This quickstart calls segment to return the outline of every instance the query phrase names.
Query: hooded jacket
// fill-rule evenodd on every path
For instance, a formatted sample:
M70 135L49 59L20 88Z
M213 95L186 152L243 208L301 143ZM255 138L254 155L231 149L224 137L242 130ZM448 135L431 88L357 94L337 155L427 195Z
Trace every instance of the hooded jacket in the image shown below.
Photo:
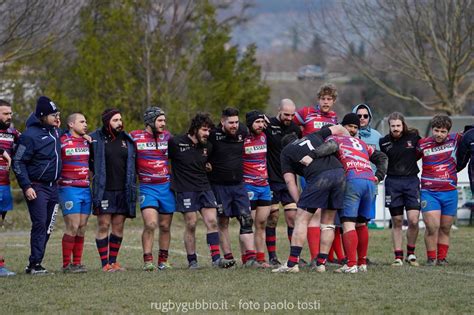
M51 126L42 124L38 118L32 113L27 120L26 125L26 131L20 136L17 149L13 159L13 170L17 178L20 187L24 190L31 187L32 182L38 182L50 184L56 181L60 176L62 167L61 158L61 145L59 139L62 133L61 129Z
M369 106L365 104L359 104L354 107L352 111L353 113L357 113L357 112L360 108L364 108L367 109L369 116L369 121L367 125L368 126L362 127L359 129L359 138L365 142L367 144L373 147L377 150L380 150L379 141L380 138L382 137L380 133L375 129L370 126L372 119L372 114L371 110Z

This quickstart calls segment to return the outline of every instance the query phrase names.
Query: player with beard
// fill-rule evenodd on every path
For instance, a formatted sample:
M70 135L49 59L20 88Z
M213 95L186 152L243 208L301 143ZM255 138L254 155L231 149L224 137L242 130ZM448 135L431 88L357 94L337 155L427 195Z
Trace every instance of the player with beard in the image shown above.
M165 129L166 123L166 119L165 112L159 107L154 106L146 109L143 117L145 125L145 129L132 131L130 134L135 144L137 152L137 170L140 187L140 206L144 223L144 228L142 234L143 257L144 263L143 270L148 271L171 269L171 265L167 262L171 237L170 232L170 228L174 212L176 207L174 195L170 188L170 176L168 158L168 142L172 135ZM157 268L153 262L153 249L154 233L159 224L159 251Z
M257 260L262 267L267 268L272 267L265 261L265 228L268 217L270 213L271 198L271 193L268 181L267 164L266 153L267 155L267 146L265 133L263 132L265 124L265 115L257 110L246 113L246 124L249 129L250 133L244 140L243 164L244 174L243 176L249 199L252 211L252 215L255 225L255 245L257 252Z
M406 262L412 266L419 266L415 253L415 247L419 229L418 225L420 213L420 181L417 175L419 171L417 164L418 157L416 150L420 137L417 130L409 129L405 122L404 116L401 113L395 112L388 116L388 122L391 132L379 140L381 151L388 156L388 165L387 176L385 180L385 206L388 207L392 218L392 240L395 259L391 266L402 266L404 254L402 246L403 242L403 234L402 230L403 222L403 215L405 209L408 222L407 239L407 249Z
M91 199L89 173L89 145L84 136L87 132L87 124L85 116L81 113L73 113L67 119L68 132L61 136L61 157L63 164L61 175L58 181L59 189L59 203L62 210L65 224L65 232L62 239L63 265L63 273L82 273L87 272L86 267L81 262L84 243L84 237L87 223L91 210ZM71 255L74 257L71 262Z
M0 100L0 194L1 198L0 205L0 215L1 219L0 226L3 226L7 212L13 209L13 205L11 191L9 175L10 173L11 159L14 149L17 145L20 134L15 128L11 126L12 118L12 111L11 104L4 100ZM0 255L0 277L11 276L15 275L15 273L8 270L5 266L3 255ZM0 250L4 251L3 237Z
M452 126L452 121L447 115L435 115L431 121L432 136L421 139L418 143L417 150L421 156L422 162L421 189L421 209L426 227L425 232L425 243L427 254L427 261L426 265L431 266L436 265L448 266L447 256L449 248L450 238L450 230L457 212L458 200L457 181L456 158L456 153L461 139L461 135L457 133L449 133Z
M102 114L102 120L103 126L91 134L92 140L90 159L90 168L94 174L93 179L92 194L94 215L97 215L98 223L96 242L102 265L102 270L106 272L113 272L126 270L116 261L122 243L124 226L126 218L134 218L136 214L136 177L135 168L136 152L133 140L125 131L121 113L118 109L106 109Z
M187 256L189 269L199 269L195 245L195 233L197 221L197 212L200 212L207 229L207 241L211 254L213 267L230 268L235 264L235 260L224 258L220 256L218 227L217 222L217 202L211 188L207 174L211 167L207 159L212 153L212 145L207 141L213 124L209 114L198 113L192 120L187 134L174 137L169 141L168 152L172 168L171 188L176 194L176 210L183 213L185 224L184 240Z
M209 177L218 205L218 222L221 247L224 253L224 258L229 259L234 259L232 254L228 229L230 218L234 217L238 219L240 226L239 236L242 258L242 263L247 267L260 267L256 260L256 255L253 230L253 220L251 216L250 204L245 187L243 183L243 158L242 153L244 149L244 140L248 134L247 128L239 122L239 113L237 109L231 108L226 108L222 112L220 125L211 131L209 140L212 145L212 154L208 158L213 170L209 173Z
M281 99L279 107L279 111L276 117L271 117L265 132L267 139L267 162L270 188L272 192L272 200L271 211L266 224L266 243L269 256L269 262L272 266L277 267L281 264L276 255L277 241L276 229L279 216L280 202L284 209L285 220L287 225L287 233L290 244L294 226L294 221L296 213L296 204L289 193L282 174L281 169L280 157L282 149L281 139L288 134L294 134L301 138L301 130L293 121L295 114L295 105L293 101L289 99Z
M58 209L58 196L57 181L61 172L62 165L61 160L61 147L59 139L61 135L59 128L60 122L60 114L55 103L45 96L40 96L37 101L35 112L30 115L26 123L27 128L24 133L20 136L17 149L13 161L13 169L16 175L19 185L22 189L26 200L32 224L30 241L31 245L31 254L29 258L29 264L24 271L28 274L35 275L49 274L41 264L45 254L46 246L54 227L55 219Z
M317 95L318 99L318 104L316 105L303 107L296 112L294 122L301 127L303 137L319 130L324 126L337 124L337 114L332 110L337 98L337 91L336 86L330 83L325 83L320 87ZM309 248L311 255L311 260L313 260L319 252L320 238L320 227L321 211L316 211L308 227L308 231L307 235ZM303 177L300 185L303 187L306 183Z

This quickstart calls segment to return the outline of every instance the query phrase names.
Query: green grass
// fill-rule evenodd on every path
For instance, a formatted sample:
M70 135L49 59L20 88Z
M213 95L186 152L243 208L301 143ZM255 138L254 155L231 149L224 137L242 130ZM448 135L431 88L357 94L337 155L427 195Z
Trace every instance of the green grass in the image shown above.
M28 312L82 312L131 313L158 312L170 301L176 303L193 303L194 301L212 303L222 312L235 313L262 313L267 306L267 313L276 313L271 308L280 307L279 313L311 313L301 307L316 307L323 313L402 313L471 313L474 308L474 266L473 228L465 227L452 232L452 244L449 255L450 267L395 268L388 265L392 259L390 240L390 230L371 231L369 257L380 264L370 268L367 274L340 275L330 272L319 274L305 270L297 274L273 274L268 270L250 270L239 268L228 270L212 269L210 265L203 224L199 222L198 233L198 247L199 261L206 268L196 271L188 271L182 238L183 225L180 214L176 215L172 229L173 235L170 260L176 269L163 272L146 273L142 271L141 230L141 217L127 222L125 238L118 259L128 270L123 273L104 273L100 271L100 263L94 242L96 219L92 216L87 236L83 262L89 267L88 274L66 275L61 273L61 220L48 245L44 264L56 275L40 277L26 276L23 271L29 254L29 237L26 211L19 209L9 214L10 221L17 222L0 233L8 266L20 274L11 278L0 278L1 314ZM278 254L282 260L286 259L288 252L285 223L281 220L278 232ZM424 262L425 256L421 230L417 251L420 260ZM235 240L238 232L238 226L235 221L231 227ZM189 313L209 313L200 309ZM308 253L304 250L303 257L308 259Z

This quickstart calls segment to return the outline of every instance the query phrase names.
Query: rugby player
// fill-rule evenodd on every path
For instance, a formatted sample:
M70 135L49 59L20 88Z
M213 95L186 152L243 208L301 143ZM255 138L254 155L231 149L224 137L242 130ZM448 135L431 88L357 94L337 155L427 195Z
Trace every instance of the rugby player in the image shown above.
M345 252L347 255L347 263L335 271L339 273L348 273L367 272L367 265L366 258L368 249L369 237L367 223L370 218L372 202L375 197L375 188L377 183L383 180L387 167L387 158L385 154L375 150L357 137L360 121L357 115L352 113L345 115L341 123L348 131L351 136L333 136L328 138L325 144L319 147L316 151L322 151L326 154L332 154L335 150L344 167L347 181L344 196L344 207L338 212L343 226L343 240ZM324 251L321 251L317 261L318 271L324 271L323 267L325 262ZM370 162L373 162L376 166L376 172L374 176ZM334 148L333 152L329 149Z
M248 131L244 124L239 122L239 110L232 108L227 108L222 111L220 124L210 132L209 140L212 145L212 153L208 159L212 166L212 170L209 174L209 179L218 204L217 208L220 243L226 259L234 259L231 248L229 233L228 229L230 218L235 217L239 222L240 226L239 237L242 259L242 263L247 267L260 267L257 263L253 230L253 220L251 215L250 204L246 189L243 183L243 163L244 139L248 136Z
M91 198L89 174L89 144L84 137L87 132L87 124L85 116L81 113L76 112L68 116L67 121L68 132L61 136L61 157L63 164L61 175L58 181L59 204L62 211L65 225L65 231L63 235L62 242L63 264L62 269L64 273L82 273L87 272L86 267L81 262L84 244L84 238L88 219L91 212Z
M262 267L269 268L272 266L265 261L265 230L267 219L270 213L271 197L270 187L268 181L267 162L266 155L267 151L266 136L264 132L265 122L266 117L260 111L251 111L246 114L246 124L249 130L249 134L244 141L243 166L244 173L243 178L250 202L251 208L255 226L255 243L257 260Z
M311 163L304 163L304 159L316 148L324 143L325 139L333 134L348 134L346 129L339 125L326 127L317 132L308 135L300 139L295 135L291 134L286 136L282 139L283 149L281 155L281 162L282 172L292 198L297 202L297 210L289 257L287 262L271 272L299 272L299 257L306 237L308 225L317 209L324 209L321 224L323 232L321 240L322 250L327 255L332 243L334 235L334 222L335 210L342 209L345 183L344 168L335 155L326 155L320 158L315 158ZM308 180L300 197L295 175L303 176Z
M195 234L197 219L197 212L200 212L207 230L207 241L211 254L213 267L230 268L235 264L235 259L226 259L220 256L218 227L217 226L217 203L207 176L210 166L208 159L213 147L208 141L213 124L209 114L198 113L191 121L187 134L171 138L169 142L168 153L171 160L172 174L171 188L176 194L176 210L183 213L185 224L184 240L187 256L189 269L199 269L195 246Z
M435 115L431 121L432 136L421 139L418 143L417 149L422 159L421 192L421 210L426 227L425 232L425 243L427 254L427 266L439 265L444 266L448 266L447 256L449 248L451 226L457 213L458 198L457 185L456 160L455 154L457 150L461 137L459 133L449 133L452 126L452 121L448 116L442 115Z
M9 102L0 99L0 193L1 197L0 206L0 219L1 217L0 227L3 226L7 212L13 209L13 205L9 178L11 162L11 157L16 146L20 135L19 131L14 128L11 124L13 115L11 105ZM0 277L13 276L16 274L5 267L4 258L0 254ZM3 239L0 250L4 250Z
M117 109L106 109L102 114L102 122L103 126L95 131L90 135L93 139L91 147L90 160L90 168L94 174L93 179L92 193L93 211L97 215L98 225L96 236L96 244L101 261L103 272L109 272L126 271L116 260L123 240L124 225L126 218L134 218L136 214L136 173L135 169L136 157L136 150L132 139L129 134L125 132L121 112Z
M267 163L270 187L272 194L272 200L271 211L266 224L266 243L269 256L269 262L272 266L277 267L281 264L277 257L276 251L277 249L277 238L276 229L279 216L280 202L284 209L284 214L287 227L287 233L290 244L294 226L294 220L296 213L296 204L289 193L282 174L281 169L280 157L282 149L281 139L288 134L295 134L301 139L301 129L292 121L295 115L295 105L293 101L289 99L281 99L279 106L279 111L276 117L270 118L268 125L264 130L267 138Z
M139 183L139 197L140 207L144 224L142 235L143 259L144 263L143 270L145 271L164 270L172 268L168 261L170 241L171 240L170 229L174 211L176 207L174 195L170 188L170 175L168 161L168 142L172 135L165 129L166 123L166 118L165 113L161 108L154 106L146 109L143 116L145 129L132 131L130 134L135 144L137 155L136 165ZM159 226L159 248L157 266L154 265L153 250L154 235L155 231Z
M301 127L303 137L319 130L324 126L337 124L337 115L332 109L337 98L337 91L336 86L330 83L325 83L320 87L317 95L318 99L318 104L314 106L307 106L298 110L295 115L294 122ZM308 231L307 235L309 248L312 260L318 255L320 242L320 227L321 211L316 211L308 227ZM305 180L301 177L301 186L305 186Z
M418 177L419 169L417 165L418 156L416 148L420 138L417 130L409 129L402 114L396 111L388 116L388 121L390 132L379 140L381 151L388 156L388 162L387 177L385 180L385 206L389 208L392 220L392 240L395 259L391 266L402 266L404 254L402 246L403 242L403 234L402 230L404 209L405 210L408 222L407 239L407 249L406 262L412 266L419 266L415 252L415 247L419 229L418 225L420 214L420 181Z
M464 133L459 146L457 153L457 172L462 171L469 161L468 172L470 182L471 192L474 200L474 123L473 125L465 127Z

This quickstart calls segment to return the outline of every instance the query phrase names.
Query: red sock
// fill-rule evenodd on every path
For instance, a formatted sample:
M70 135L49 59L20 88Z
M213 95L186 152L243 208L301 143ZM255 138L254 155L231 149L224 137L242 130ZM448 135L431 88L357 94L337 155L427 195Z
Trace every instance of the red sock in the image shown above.
M257 252L256 254L256 258L258 262L265 262L265 253L263 252Z
M358 239L357 254L358 258L357 265L360 265L367 264L366 259L368 251L369 235L369 233L367 225L362 225L364 226L360 226L356 227L356 228Z
M328 254L328 260L329 262L333 262L334 260L334 240L333 243Z
M342 261L345 257L344 251L343 250L342 241L341 228L339 227L338 226L335 230L335 235L334 239L333 244L334 251L339 261Z
M307 239L310 252L311 256L311 260L313 260L319 254L320 240L320 227L308 227L307 230Z
M76 236L73 250L73 264L76 265L80 265L81 263L83 251L84 243L84 237L82 236Z
M63 263L63 268L67 267L71 262L71 255L74 247L75 241L75 237L70 235L64 234L62 239L62 243Z
M242 257L242 261L244 264L249 260L256 260L256 251L254 250L246 250L244 255ZM264 255L263 258L264 260Z
M430 259L435 260L436 258L436 250L430 250L432 251L427 250L427 258Z
M350 267L356 265L357 261L356 262L357 256L357 252L358 238L356 230L352 230L343 234L342 237L343 242L344 246L344 250L347 255L348 260L347 265Z
M437 251L438 251L437 255L437 259L440 260L446 259L448 253L449 247L449 245L448 244L444 244L438 243L437 246Z
M4 260L3 256L0 256L0 268L3 268L5 266L4 261Z

